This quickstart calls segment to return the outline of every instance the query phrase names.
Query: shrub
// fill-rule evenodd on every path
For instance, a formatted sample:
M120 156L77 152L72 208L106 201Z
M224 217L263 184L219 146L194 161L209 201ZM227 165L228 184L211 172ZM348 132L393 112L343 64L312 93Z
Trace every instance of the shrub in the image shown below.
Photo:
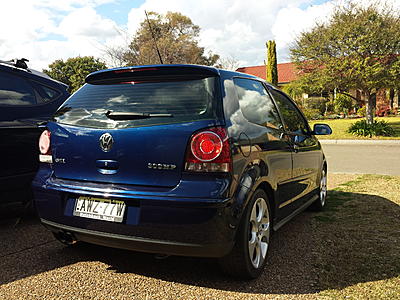
M304 105L306 109L318 110L320 112L318 113L322 115L325 113L326 109L326 102L328 102L328 100L322 97L310 97L306 99L305 100L305 105Z
M362 116L360 117L365 117L366 115L366 106L364 106L360 108L357 110L357 115Z
M352 109L353 105L353 99L343 94L338 94L335 99L334 102L335 113L341 113L348 114L348 112Z
M389 115L391 112L391 111L390 107L380 107L376 112L376 116L382 117L385 116Z
M365 120L361 120L354 123L349 127L348 132L359 136L370 136L368 137L377 136L392 136L395 134L394 130L387 122L383 121L378 121L374 120L372 124L368 124Z
M326 111L330 113L330 114L334 113L335 108L334 105L333 101L329 101L327 102L326 103Z
M308 120L313 120L320 119L323 117L318 109L304 109L302 110L305 116Z
M340 119L340 115L336 114L328 114L327 116L326 114L326 119Z

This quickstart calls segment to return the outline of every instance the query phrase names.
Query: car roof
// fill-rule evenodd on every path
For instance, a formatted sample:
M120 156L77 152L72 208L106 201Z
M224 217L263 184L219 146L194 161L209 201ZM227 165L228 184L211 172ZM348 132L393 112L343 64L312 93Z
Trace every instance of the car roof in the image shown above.
M17 62L18 60L15 59L15 60L6 61L0 60L0 66L11 69L18 70L24 72L26 72L28 74L32 74L39 77L46 79L46 80L50 80L66 87L69 87L65 83L58 81L52 78L46 74L42 72L38 71L34 69L28 68L29 67L26 68L19 66Z

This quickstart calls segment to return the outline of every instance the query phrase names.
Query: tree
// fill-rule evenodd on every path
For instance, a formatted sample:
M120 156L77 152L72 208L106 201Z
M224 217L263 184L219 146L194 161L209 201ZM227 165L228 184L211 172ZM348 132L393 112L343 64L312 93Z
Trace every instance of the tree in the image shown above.
M266 75L266 80L270 82L274 85L277 86L278 82L277 59L276 50L276 45L275 41L271 40L273 41L268 41L266 45L267 47L267 54Z
M398 59L391 70L390 71L392 78L390 87L396 90L397 92L397 103L398 109L400 106L400 82L399 78L400 70L400 59Z
M237 70L239 66L239 62L237 60L234 56L231 55L229 56L219 58L217 63L216 67L223 69L232 71L236 71Z
M313 81L319 86L323 86L325 90L336 90L343 91L353 88L362 90L366 96L366 117L369 124L373 123L373 102L374 94L378 89L390 87L393 79L399 81L400 74L393 71L400 58L400 19L398 11L390 7L377 3L367 6L363 6L350 2L345 5L337 7L329 21L321 24L317 24L309 31L301 33L290 50L292 59L297 65L301 73L309 80Z
M200 27L192 23L191 19L177 12L168 12L165 16L154 12L148 12L149 19L142 22L139 28L133 37L128 49L123 54L123 59L126 65L137 65L160 64L160 60L158 56L157 47L164 63L169 64L181 63L211 65L215 65L219 58L219 56L210 52L206 55L204 48L198 45L198 39L200 31Z
M74 92L78 89L83 85L85 81L85 77L92 72L107 68L105 64L101 60L97 59L92 56L82 56L84 57L77 56L79 57L69 58L65 61L61 59L55 61L49 65L47 70L42 71L51 77L68 85L70 92Z

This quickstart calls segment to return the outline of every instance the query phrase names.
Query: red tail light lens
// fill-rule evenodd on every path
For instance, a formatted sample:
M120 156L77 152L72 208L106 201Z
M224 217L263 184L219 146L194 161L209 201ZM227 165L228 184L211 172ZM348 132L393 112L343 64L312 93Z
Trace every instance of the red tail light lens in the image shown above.
M186 155L185 171L202 172L230 172L232 159L231 161L230 147L226 130L225 128L215 127L217 128L211 128L200 132L193 135L190 141L190 146Z
M215 133L211 131L205 131L196 134L192 137L191 142L191 151L195 158L203 162L211 161L215 159L220 155L223 145L222 138Z
M39 147L40 153L39 158L40 162L52 163L51 149L50 146L50 138L51 134L49 130L44 130L41 135L39 141Z

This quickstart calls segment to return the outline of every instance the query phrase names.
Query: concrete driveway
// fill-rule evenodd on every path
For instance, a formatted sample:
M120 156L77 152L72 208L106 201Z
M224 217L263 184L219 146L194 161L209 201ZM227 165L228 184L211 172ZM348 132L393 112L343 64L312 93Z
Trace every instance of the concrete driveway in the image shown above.
M392 175L400 175L400 141L395 140L391 141L387 140L376 141L362 140L355 141L351 140L320 140L327 159L329 172L338 173L357 173Z

